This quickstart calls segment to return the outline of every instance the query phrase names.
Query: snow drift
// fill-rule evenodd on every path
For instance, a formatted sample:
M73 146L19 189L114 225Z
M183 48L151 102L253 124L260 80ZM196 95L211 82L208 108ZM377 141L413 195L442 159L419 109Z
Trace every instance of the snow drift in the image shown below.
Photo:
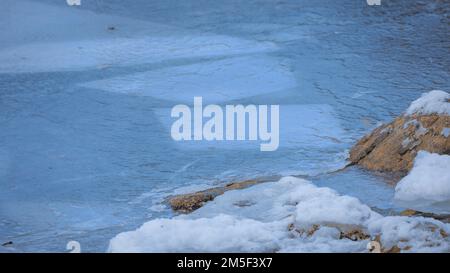
M266 183L243 190L228 192L191 214L178 216L171 219L156 219L148 222L136 230L119 234L110 241L108 252L319 252L366 252L368 242L378 236L383 249L387 250L395 247L405 252L431 252L449 251L449 241L446 235L450 230L450 225L431 219L419 217L414 218L397 216L384 217L377 213L354 197L340 195L331 189L323 187L317 187L308 181L292 177L284 177L280 181Z
M397 184L395 191L395 199L403 201L410 201L425 200L438 202L450 200L450 155L442 155L420 151L415 159L414 166L410 173Z
M422 94L420 98L412 102L406 112L407 115L420 114L424 115L431 114L439 114L450 115L450 94L444 91L438 90L434 90L427 93Z

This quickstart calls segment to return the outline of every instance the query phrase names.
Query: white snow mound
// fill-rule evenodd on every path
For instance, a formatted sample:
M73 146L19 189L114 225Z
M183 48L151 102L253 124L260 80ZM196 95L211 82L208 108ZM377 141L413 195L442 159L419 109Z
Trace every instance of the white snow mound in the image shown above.
M428 200L437 202L450 200L450 156L431 153L424 151L420 151L416 157L413 168L410 173L397 184L395 191L395 199L402 201Z
M438 90L434 90L427 93L422 94L420 98L412 102L408 109L406 111L406 115L421 114L437 114L450 115L450 94L444 91Z

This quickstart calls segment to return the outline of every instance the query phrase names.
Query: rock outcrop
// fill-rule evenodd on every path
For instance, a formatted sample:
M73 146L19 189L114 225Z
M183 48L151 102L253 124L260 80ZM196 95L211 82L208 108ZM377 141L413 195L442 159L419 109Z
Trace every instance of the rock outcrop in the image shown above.
M370 170L381 171L400 172L405 173L411 170L416 155L419 150L424 150L432 153L445 154L450 154L450 138L448 132L450 129L450 116L434 114L425 115L417 114L400 116L392 122L388 124L380 126L371 133L363 138L354 146L350 152L350 161L354 164L358 164L365 168Z
M324 224L314 224L307 228L298 228L293 224L288 225L288 230L292 232L296 232L298 235L303 236L310 237L314 235L317 231L323 227L334 228L338 230L340 234L339 236L339 240L346 239L353 241L358 241L370 239L370 235L369 235L367 230L360 226L350 225L346 225L335 223L328 223Z
M402 216L406 216L413 217L411 216L419 217L432 218L440 221L444 223L450 223L450 214L440 214L424 212L414 210L410 209L408 209L403 211L399 214Z
M423 150L431 153L444 154L450 154L450 94L446 92L438 90L434 90L430 92L425 93L418 99L412 102L405 114L397 118L392 122L388 124L380 126L371 133L360 140L350 151L350 160L352 164L358 164L370 170L381 171L399 172L405 175L413 166L414 160L418 151Z
M262 178L254 179L237 182L230 183L222 187L216 187L209 189L192 193L176 195L168 198L168 202L172 209L175 211L183 213L188 213L193 211L203 206L206 202L211 201L216 197L223 194L227 191L232 190L242 189L261 183L272 181L276 181L278 179L275 177L264 177Z

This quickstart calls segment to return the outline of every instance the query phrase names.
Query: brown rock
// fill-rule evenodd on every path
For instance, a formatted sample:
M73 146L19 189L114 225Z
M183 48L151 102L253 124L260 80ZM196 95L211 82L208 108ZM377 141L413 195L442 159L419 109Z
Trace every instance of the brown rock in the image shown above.
M382 252L385 253L399 253L403 250L401 249L397 246L395 244L392 248L388 249L383 249ZM404 250L407 250L411 248L411 247L407 246Z
M342 231L341 232L340 239L344 239L345 238L350 240L355 241L365 240L370 238L370 235L369 235L361 229L350 229L352 230Z
M200 192L188 194L178 195L173 197L169 199L169 203L172 209L176 211L187 213L195 210L201 207L205 202L213 200L217 195L223 194L224 191L219 188L217 189L211 189L207 191Z
M397 118L392 122L388 124L380 126L371 133L360 140L350 151L350 160L353 164L357 164L369 170L380 171L398 172L405 174L412 168L415 156L419 150L423 150L434 153L443 154L450 154L450 137L447 137L442 134L444 128L450 128L450 116L438 115L423 115L401 116Z
M399 214L402 216L419 216L429 218L433 218L442 222L446 223L450 223L450 215L448 214L439 214L423 212L410 209L408 209L403 211Z
M347 225L332 223L324 223L320 224L314 224L307 228L296 228L294 224L290 224L288 227L288 231L294 231L301 235L305 235L309 237L313 236L315 232L319 230L323 226L336 228L340 233L339 239L348 239L353 241L357 241L369 239L370 237L367 231L365 231L363 227L351 225Z
M315 232L319 230L321 227L320 225L314 224L312 226L307 229L301 228L296 228L294 224L290 224L288 227L288 228L290 231L294 231L301 235L307 234L305 235L308 237L309 237L313 236Z
M402 250L402 249L395 245L390 248L384 248L381 243L381 237L382 236L378 235L374 238L373 242L376 242L378 246L378 249L373 249L369 252L376 253L400 253ZM404 250L406 251L412 248L410 246L406 246L403 250Z
M168 198L168 202L173 210L184 213L188 213L193 211L203 206L207 202L212 200L216 197L230 190L235 190L242 189L261 183L272 181L276 181L278 179L275 177L264 177L262 178L254 179L237 182L230 183L222 187L217 187L193 193L176 195Z

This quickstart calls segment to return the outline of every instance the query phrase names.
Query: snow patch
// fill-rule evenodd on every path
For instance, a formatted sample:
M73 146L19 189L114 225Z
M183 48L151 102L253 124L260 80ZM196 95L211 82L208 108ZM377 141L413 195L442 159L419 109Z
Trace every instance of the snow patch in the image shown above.
M403 140L401 145L402 145L403 148L409 147L407 146L413 141L412 139L408 137L409 138L407 138Z
M420 123L415 119L411 119L413 120L410 120L404 123L403 128L404 129L406 129L411 125L415 126L413 127L418 127Z
M382 245L386 250L396 246L400 248L405 252L449 252L449 244L448 240L443 240L442 233L448 231L449 225L430 218L416 217L387 216L369 223L369 231L373 234L382 234L380 239Z
M402 201L427 200L437 202L450 200L450 156L430 153L421 150L416 157L413 168L409 174L398 183L395 189L395 199Z
M444 137L449 137L450 135L450 128L446 127L444 128L443 129L441 133Z
M406 111L406 115L421 114L439 114L450 115L450 94L444 91L436 90L426 93L422 94L420 98L412 102L408 109Z
M122 233L116 236L111 242L109 248L109 252L174 252L178 251L195 252L203 251L208 252L264 252L276 250L278 243L285 235L278 223L264 223L249 219L238 219L232 216L226 215L219 215L212 218L190 219L184 219L181 217L173 219L157 219L146 223L135 231Z

